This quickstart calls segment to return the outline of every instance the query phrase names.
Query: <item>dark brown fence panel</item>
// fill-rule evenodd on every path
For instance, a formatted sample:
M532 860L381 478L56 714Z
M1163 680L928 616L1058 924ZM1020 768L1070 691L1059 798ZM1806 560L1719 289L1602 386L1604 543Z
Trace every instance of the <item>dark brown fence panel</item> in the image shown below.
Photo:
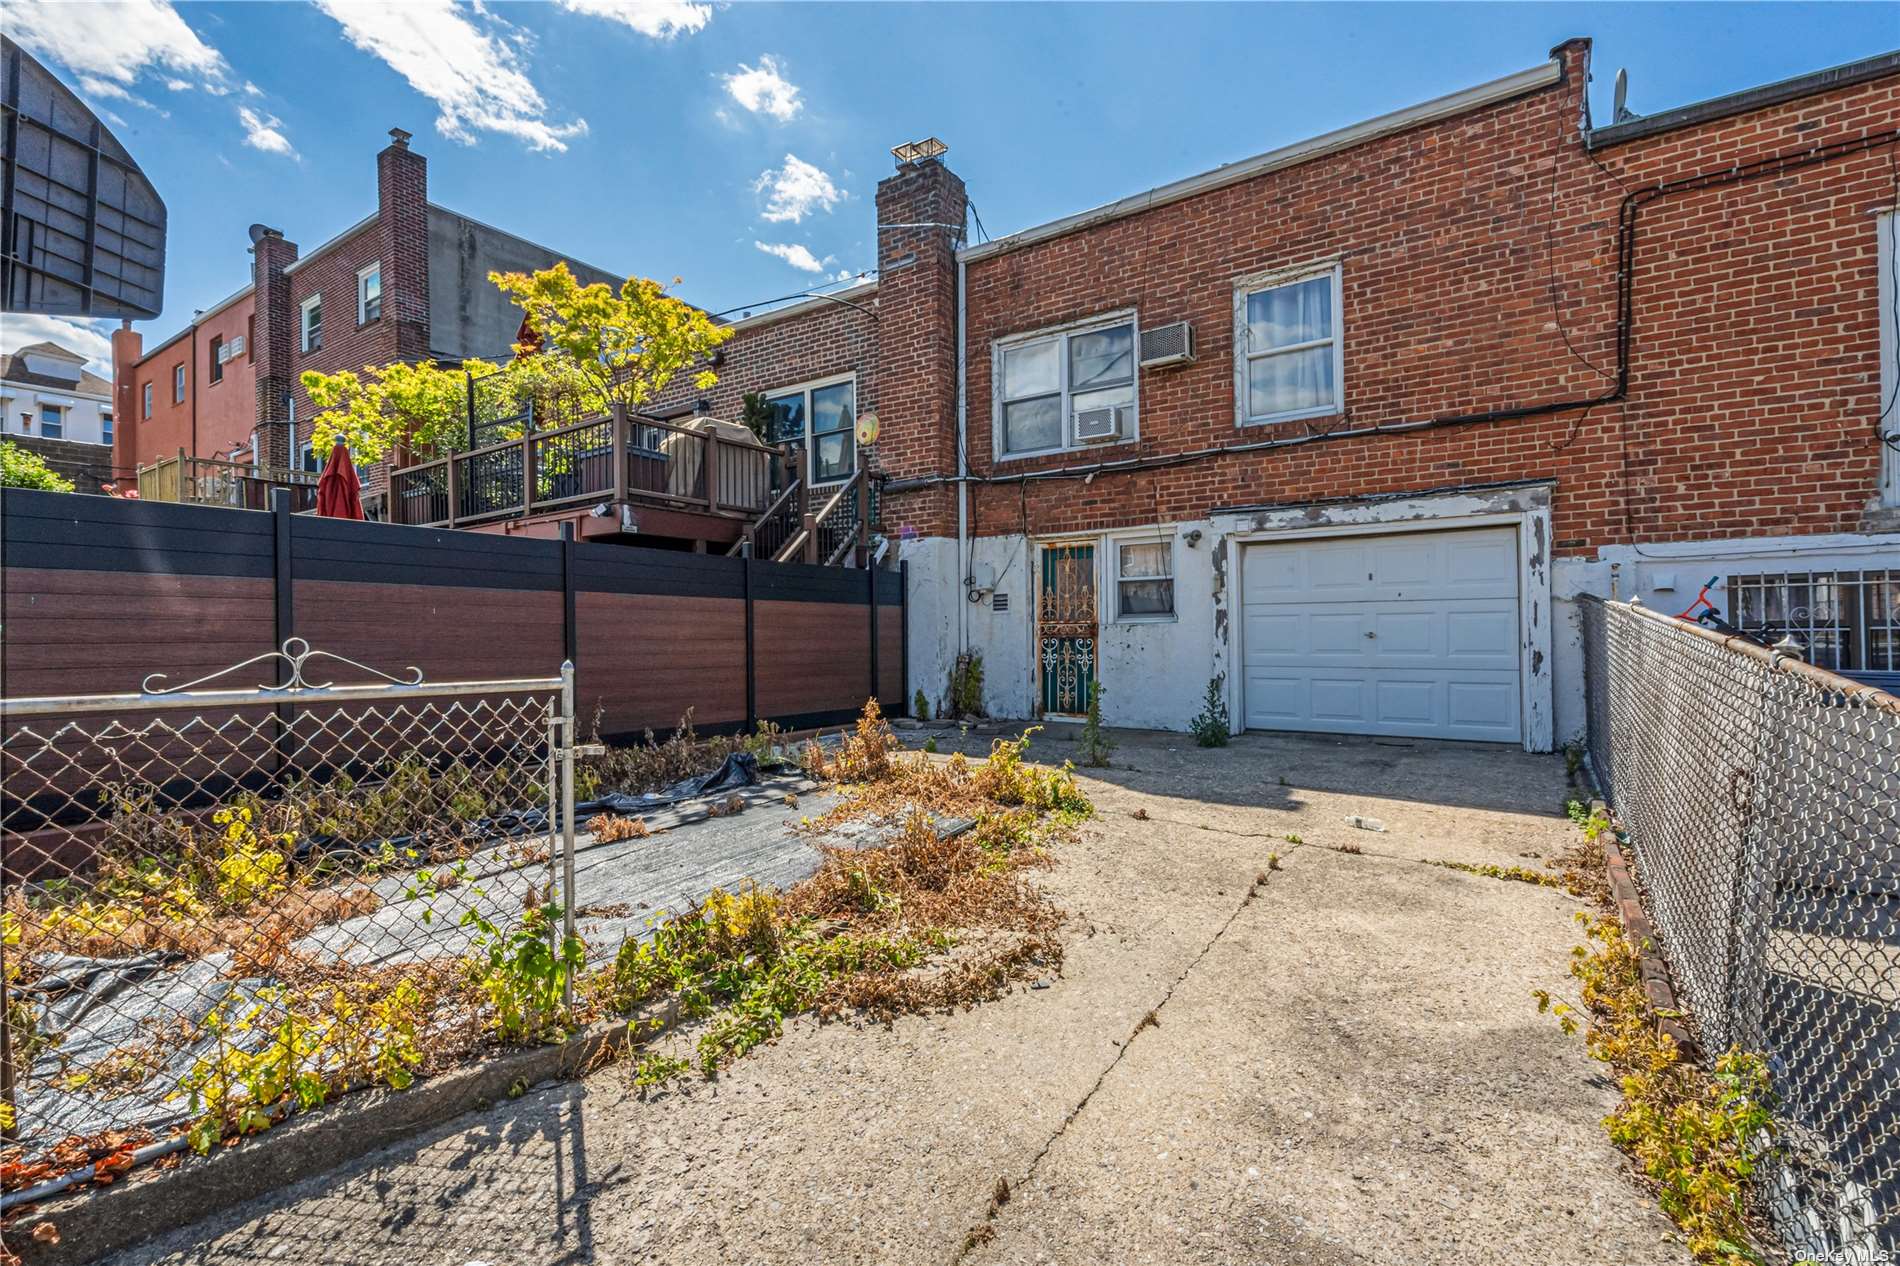
M881 571L876 573L877 649L876 660L879 703L887 715L905 715L909 710L905 677L907 666L905 662L903 589L905 579L897 572Z
M907 711L902 573L762 562L689 553L247 511L12 490L0 515L5 574L0 673L6 696L132 692L154 671L175 685L267 652L289 637L391 674L415 668L435 681L552 675L569 654L577 665L580 713L610 738L669 731L691 707L696 725L708 731L746 729L762 717L792 729L849 722L875 688L888 714ZM338 664L324 674L340 684L368 678Z

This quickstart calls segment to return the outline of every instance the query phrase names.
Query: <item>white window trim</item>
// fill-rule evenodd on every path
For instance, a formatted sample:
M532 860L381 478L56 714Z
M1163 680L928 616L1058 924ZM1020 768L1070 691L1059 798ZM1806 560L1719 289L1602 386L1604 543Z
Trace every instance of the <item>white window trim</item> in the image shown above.
M1889 434L1900 435L1900 362L1900 311L1896 311L1896 285L1900 285L1900 244L1895 241L1900 233L1900 206L1879 214L1875 221L1878 241L1877 294L1880 390L1875 406L1876 417L1891 400L1895 405L1880 423L1882 458L1881 500L1885 506L1900 506L1900 446L1900 437L1890 442L1883 437Z
M321 292L308 297L299 303L298 330L298 343L300 353L307 354L312 350L310 343L310 329L309 316L313 308L321 311Z
M1237 428L1342 414L1345 410L1344 367L1345 324L1343 302L1342 264L1336 258L1247 276L1236 280L1233 305L1233 343L1235 416ZM1298 347L1331 344L1336 351L1333 360L1334 404L1256 416L1249 416L1249 368L1252 358L1248 346L1247 301L1252 294L1325 276L1331 276L1334 323L1333 338L1274 350L1282 353Z
M856 424L861 403L855 371L762 391L759 395L766 400L801 392L805 395L804 424L802 443L804 454L800 476L812 488L834 488L848 481L852 476L820 482L812 479L815 450L812 442L814 414L811 399L812 391L849 382L852 386L853 426L850 431L853 451L853 476L860 470L863 457L856 440Z
M180 363L173 366L172 382L173 405L183 404L185 400L188 380L186 367L184 363Z
M991 400L992 424L992 458L998 463L1037 458L1051 454L1114 448L1136 442L1139 438L1141 389L1140 376L1140 329L1137 309L1131 308L1083 320L1005 336L992 341ZM1128 433L1118 440L1104 443L1081 443L1073 441L1073 417L1070 405L1069 362L1066 343L1068 337L1125 324L1132 326L1132 401ZM1064 339L1064 346L1058 358L1058 393L1062 402L1061 428L1066 441L1058 446L1011 452L1005 451L1003 417L1005 403L1004 356L1007 351L1054 338Z
M141 403L143 418L149 420L153 415L155 395L154 384L148 380L142 384Z
M367 323L367 294L366 283L371 275L377 275L379 284L378 302L379 306L379 319L382 299L380 292L380 259L358 270L356 288L357 312L356 321L359 326Z
M1177 532L1170 526L1162 533L1152 528L1114 533L1103 538L1107 559L1104 566L1108 577L1109 599L1107 605L1112 614L1109 622L1117 624L1157 624L1178 622L1179 609ZM1169 574L1164 578L1170 581L1173 609L1165 614L1124 614L1120 607L1120 547L1127 544L1165 544L1168 548ZM1158 577L1144 577L1139 579L1162 579Z

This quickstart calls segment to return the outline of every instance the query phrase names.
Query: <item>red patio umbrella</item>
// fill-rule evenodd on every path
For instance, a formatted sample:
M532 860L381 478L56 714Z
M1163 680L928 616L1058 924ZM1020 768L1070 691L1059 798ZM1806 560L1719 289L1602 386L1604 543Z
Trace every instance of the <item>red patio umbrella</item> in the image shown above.
M361 520L365 519L360 493L360 482L346 445L338 440L319 479L317 488L316 511L320 516Z

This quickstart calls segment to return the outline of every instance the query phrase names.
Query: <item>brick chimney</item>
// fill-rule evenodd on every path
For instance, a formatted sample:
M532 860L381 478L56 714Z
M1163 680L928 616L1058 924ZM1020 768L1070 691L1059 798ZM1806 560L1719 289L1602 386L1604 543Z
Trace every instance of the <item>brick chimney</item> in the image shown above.
M395 127L389 133L392 142L377 155L383 320L395 324L391 358L412 361L426 358L431 351L430 326L427 185L427 159L409 148L411 133Z
M886 368L878 385L882 434L877 449L880 469L894 480L956 473L956 250L963 242L968 200L964 182L941 161L946 147L933 139L896 147L897 171L879 183L876 196L879 279L879 363ZM881 516L887 532L909 528L921 535L948 535L955 531L954 489L948 484L888 497Z
M128 481L134 478L137 466L146 458L139 451L140 425L143 421L136 367L142 356L142 334L131 327L128 319L111 336L113 371L113 405L114 425L112 469L115 480Z
M298 258L298 246L285 239L281 231L256 224L252 229L253 277L255 313L255 378L256 410L253 436L260 463L281 468L290 465L295 446L291 420L291 395L296 385L296 314L285 269Z

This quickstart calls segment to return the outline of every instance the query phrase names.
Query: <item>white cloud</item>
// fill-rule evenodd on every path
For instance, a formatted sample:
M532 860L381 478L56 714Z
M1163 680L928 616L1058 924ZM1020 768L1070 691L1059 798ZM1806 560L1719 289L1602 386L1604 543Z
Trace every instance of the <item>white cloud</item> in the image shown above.
M60 3L53 0L7 0L7 33L34 55L60 62L76 74L82 90L91 96L130 99L130 90L147 70L164 75L170 87L228 90L229 66L217 50L204 42L183 20L167 0L116 0L110 3Z
M737 72L722 77L728 94L741 106L750 112L767 114L781 122L788 122L801 111L800 89L782 77L777 59L769 54L764 54L756 68L741 63Z
M0 313L0 352L11 354L27 344L50 341L88 357L87 369L109 379L112 375L111 347L108 328L104 322L79 318L72 319L36 314Z
M106 3L74 3L51 0L8 0L7 32L32 53L67 67L75 76L80 92L93 102L124 101L155 110L160 118L169 118L169 112L153 106L132 91L148 72L173 93L200 91L217 98L231 95L236 81L230 65L219 51L203 41L184 21L168 0L112 0ZM239 118L247 133L247 143L268 151L295 155L275 118L260 130L257 115L240 109ZM250 96L264 95L247 80L241 87ZM117 115L101 110L109 122L124 125Z
M320 7L343 26L346 36L356 47L383 60L416 90L438 104L437 130L445 137L471 145L480 131L517 137L537 151L566 151L566 141L587 131L584 119L562 124L548 120L549 106L525 71L520 52L522 35L478 4L465 7L448 0L412 0L404 4L366 3L361 0L316 0Z
M693 3L688 0L558 0L560 7L576 13L617 21L646 36L658 39L670 39L681 33L692 34L704 28L712 17L712 5L704 3Z
M780 259L798 270L814 273L822 272L827 266L835 261L835 257L827 256L822 260L817 257L804 245L793 243L769 243L754 240L755 248Z
M261 114L247 106L240 106L237 112L246 132L245 143L258 150L297 159L297 152L281 130L281 121L273 115Z
M829 176L819 168L787 153L783 167L764 171L753 185L754 192L766 194L767 201L762 216L767 221L800 223L808 215L820 210L830 212L845 196Z

